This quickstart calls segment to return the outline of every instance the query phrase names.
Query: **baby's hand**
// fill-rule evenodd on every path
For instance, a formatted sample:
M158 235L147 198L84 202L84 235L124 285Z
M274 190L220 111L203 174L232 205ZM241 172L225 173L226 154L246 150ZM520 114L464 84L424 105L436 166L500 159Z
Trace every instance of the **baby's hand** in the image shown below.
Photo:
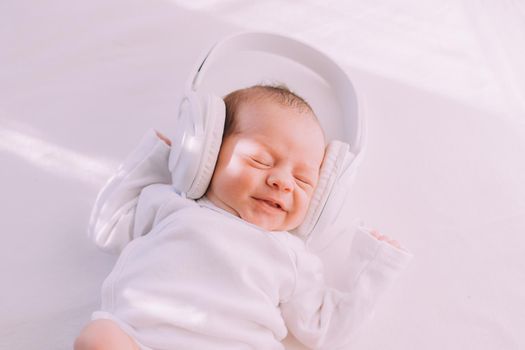
M157 131L156 132L157 136L162 140L169 146L171 146L171 140L169 139L164 135Z
M377 239L381 241L385 241L395 247L399 249L401 249L401 246L399 242L395 240L394 240L389 237L385 235L381 235L377 230L372 230L370 233Z

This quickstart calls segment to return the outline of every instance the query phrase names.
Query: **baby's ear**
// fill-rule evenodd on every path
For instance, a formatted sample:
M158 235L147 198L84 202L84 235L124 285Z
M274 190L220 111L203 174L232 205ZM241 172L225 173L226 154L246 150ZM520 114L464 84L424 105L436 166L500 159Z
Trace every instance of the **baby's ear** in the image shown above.
M325 144L324 151L324 158L325 156L325 159L328 152L329 144Z
M323 158L320 165L319 164L318 173L318 181L316 185L316 186L319 185L319 181L321 180L322 171L327 161L328 155L328 145L325 145L324 150Z
M324 148L324 153L322 161L319 168L319 173L321 173L321 170L327 161L328 161L329 155L328 156L329 150L329 144L326 144Z

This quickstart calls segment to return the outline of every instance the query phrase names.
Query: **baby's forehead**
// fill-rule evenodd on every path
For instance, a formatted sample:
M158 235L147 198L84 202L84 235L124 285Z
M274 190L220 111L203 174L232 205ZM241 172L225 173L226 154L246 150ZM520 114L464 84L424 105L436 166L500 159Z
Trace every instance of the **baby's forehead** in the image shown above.
M324 131L315 113L309 108L305 108L301 106L289 105L282 102L266 98L261 99L248 99L239 104L238 110L235 117L238 123L253 121L249 118L255 118L262 117L258 114L256 115L252 112L261 112L263 118L267 116L264 114L270 113L275 108L285 111L290 118L295 117L301 117L296 119L296 129L306 127L311 127L312 125L320 131L324 140ZM278 123L281 121L269 119L268 122Z
M244 131L239 134L245 143L246 149L255 152L284 157L292 160L303 167L313 169L318 169L325 153L325 149L324 138L320 137L321 133L318 133L318 137L309 137L299 128L288 130L285 132L276 132L274 133L261 130L257 128L252 128Z

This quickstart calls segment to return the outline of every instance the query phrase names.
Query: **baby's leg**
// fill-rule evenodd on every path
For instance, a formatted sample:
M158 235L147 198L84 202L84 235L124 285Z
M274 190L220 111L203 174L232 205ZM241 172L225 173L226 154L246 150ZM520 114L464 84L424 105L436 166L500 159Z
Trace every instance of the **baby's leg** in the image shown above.
M140 350L139 348L133 339L123 331L120 328L116 323L110 320L100 319L91 322L83 329L81 333L75 341L74 348L76 350Z

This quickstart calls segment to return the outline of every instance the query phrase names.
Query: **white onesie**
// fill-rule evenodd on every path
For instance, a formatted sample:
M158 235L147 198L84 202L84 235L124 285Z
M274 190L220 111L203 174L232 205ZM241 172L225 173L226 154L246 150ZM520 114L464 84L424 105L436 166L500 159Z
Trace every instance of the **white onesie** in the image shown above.
M315 349L333 349L348 342L352 334L371 314L377 299L410 260L411 254L374 239L364 228L358 229L352 244L349 269L355 271L347 293L329 287L324 283L322 263L317 256L307 251L302 240L285 231L267 231L243 220L215 206L205 197L196 201L182 198L173 191L168 166L169 147L151 130L99 194L91 217L89 233L96 244L106 251L120 253L117 264L102 285L102 308L93 314L92 319L104 318L113 320L143 348L159 350L284 349L281 342L289 330L302 344Z

